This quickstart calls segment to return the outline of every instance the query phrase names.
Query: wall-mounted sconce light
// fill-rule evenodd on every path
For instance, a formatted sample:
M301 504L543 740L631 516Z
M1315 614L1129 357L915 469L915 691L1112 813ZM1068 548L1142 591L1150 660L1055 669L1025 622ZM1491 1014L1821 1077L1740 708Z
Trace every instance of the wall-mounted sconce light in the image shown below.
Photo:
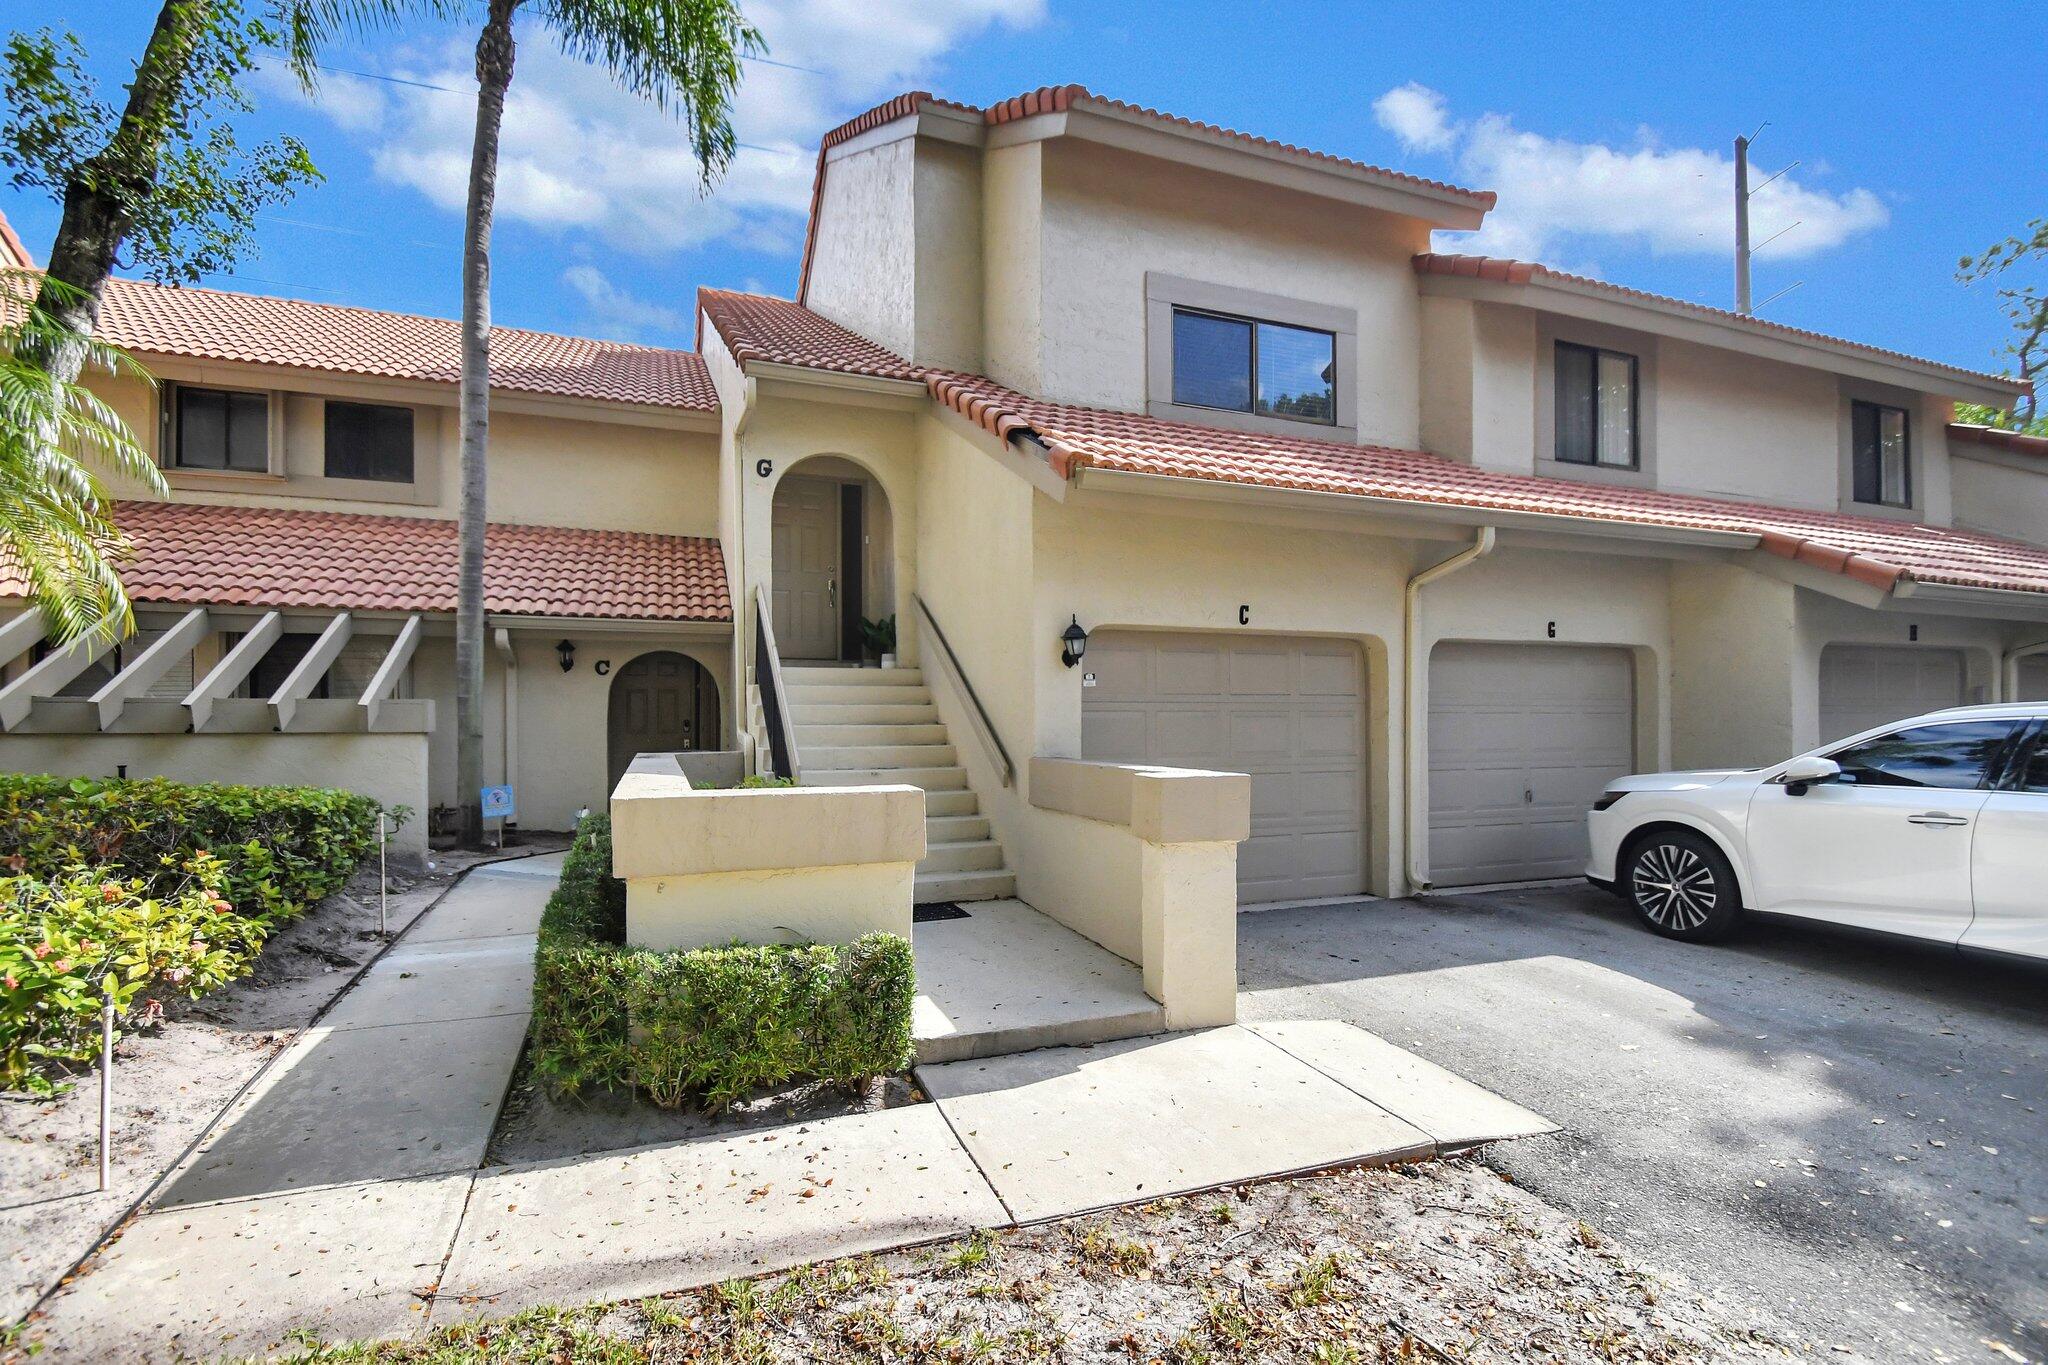
M566 673L573 669L574 663L575 646L573 642L565 638L558 642L555 647L558 654L561 670Z
M1071 668L1078 664L1084 656L1089 635L1088 631L1079 626L1076 615L1060 637L1062 644L1061 660L1065 666Z

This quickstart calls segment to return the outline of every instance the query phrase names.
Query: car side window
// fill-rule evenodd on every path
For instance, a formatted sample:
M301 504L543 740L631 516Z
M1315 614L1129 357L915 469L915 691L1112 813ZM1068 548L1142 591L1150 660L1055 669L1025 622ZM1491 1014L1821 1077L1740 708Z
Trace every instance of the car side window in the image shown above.
M1984 787L1997 756L2020 722L2011 719L1916 726L1864 741L1829 755L1842 767L1841 783L1849 785L1969 790Z
M2048 731L2036 733L2031 743L2029 751L2018 766L2016 789L2022 792L2048 794Z

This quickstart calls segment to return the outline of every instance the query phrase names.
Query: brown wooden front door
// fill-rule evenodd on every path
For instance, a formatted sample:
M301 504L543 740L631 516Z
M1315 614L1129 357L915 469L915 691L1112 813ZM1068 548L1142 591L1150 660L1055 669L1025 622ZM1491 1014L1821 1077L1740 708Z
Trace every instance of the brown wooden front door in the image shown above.
M635 658L616 673L609 693L607 794L615 785L634 756L642 752L668 752L716 747L721 734L717 690L710 673L689 657L669 651L656 651Z

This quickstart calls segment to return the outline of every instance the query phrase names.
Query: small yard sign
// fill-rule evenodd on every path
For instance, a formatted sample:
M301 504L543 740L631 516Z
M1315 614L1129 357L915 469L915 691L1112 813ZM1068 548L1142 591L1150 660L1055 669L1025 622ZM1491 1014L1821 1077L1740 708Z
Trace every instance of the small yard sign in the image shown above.
M485 818L510 819L516 815L514 791L510 785L484 786L480 793L482 814Z

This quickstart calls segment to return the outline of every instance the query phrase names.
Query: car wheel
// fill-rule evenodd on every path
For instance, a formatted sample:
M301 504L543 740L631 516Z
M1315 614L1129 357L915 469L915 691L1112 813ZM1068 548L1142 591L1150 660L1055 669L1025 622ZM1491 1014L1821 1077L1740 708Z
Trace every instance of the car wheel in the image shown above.
M1733 929L1741 916L1740 896L1733 871L1719 849L1705 836L1686 830L1659 830L1633 844L1623 866L1620 889L1649 928L1660 935L1691 942L1707 942L1720 939Z

